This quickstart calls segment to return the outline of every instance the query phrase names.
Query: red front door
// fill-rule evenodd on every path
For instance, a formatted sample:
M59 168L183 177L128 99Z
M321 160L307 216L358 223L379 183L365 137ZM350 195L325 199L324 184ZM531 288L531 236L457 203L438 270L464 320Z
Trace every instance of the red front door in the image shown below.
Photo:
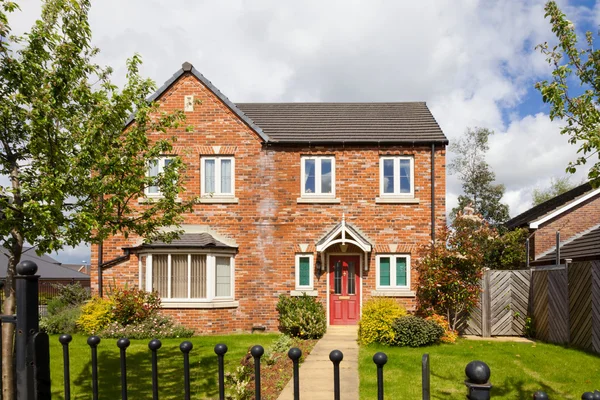
M340 256L330 255L329 275L330 297L330 323L333 325L352 325L357 323L359 319L360 305L360 275L359 277L360 260L359 256Z

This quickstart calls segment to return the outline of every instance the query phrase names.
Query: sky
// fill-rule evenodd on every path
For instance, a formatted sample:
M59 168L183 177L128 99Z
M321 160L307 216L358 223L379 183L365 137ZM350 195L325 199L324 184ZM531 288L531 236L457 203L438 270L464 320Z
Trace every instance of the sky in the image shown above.
M543 1L531 0L480 1L476 0L425 0L419 1L363 0L324 1L238 0L223 1L93 0L90 18L94 44L101 50L96 62L114 67L114 81L119 84L124 83L125 60L138 52L143 58L142 74L151 78L160 86L188 61L234 102L373 101L425 101L450 142L459 139L468 127L485 127L493 130L487 161L496 175L496 181L506 186L503 201L509 205L511 217L531 208L532 189L549 187L551 178L564 178L568 162L575 159L577 147L568 143L567 137L560 135L560 121L550 121L547 107L533 84L550 76L551 69L535 46L546 41L553 42L549 21L544 18ZM590 30L596 32L600 21L600 6L592 1L559 1L560 6L579 32ZM20 0L21 12L12 15L10 22L14 33L26 32L39 15L41 4L38 0ZM89 262L89 250L85 245L59 253L56 258L64 262ZM462 187L456 176L447 174L447 211L455 206ZM584 168L571 177L572 183L580 183L588 173ZM449 152L447 162L455 155Z

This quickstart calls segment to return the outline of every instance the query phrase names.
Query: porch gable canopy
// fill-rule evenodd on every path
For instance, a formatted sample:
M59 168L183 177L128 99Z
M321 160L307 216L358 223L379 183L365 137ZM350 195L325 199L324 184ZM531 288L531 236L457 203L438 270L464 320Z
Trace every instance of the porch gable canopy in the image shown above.
M365 252L367 253L372 251L372 244L363 236L356 229L346 222L344 217L340 223L339 223L316 244L316 249L318 252L322 252L334 244L351 244L355 245Z

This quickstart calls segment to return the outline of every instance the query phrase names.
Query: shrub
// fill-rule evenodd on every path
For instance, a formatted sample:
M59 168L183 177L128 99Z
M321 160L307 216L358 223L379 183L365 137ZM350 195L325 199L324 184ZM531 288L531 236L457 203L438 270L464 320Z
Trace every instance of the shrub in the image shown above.
M50 295L45 293L39 293L41 297L46 299L48 313L50 316L58 314L64 309L70 307L78 307L90 298L89 292L86 288L82 287L80 283L65 285L59 284L51 285L59 291L54 298L49 298Z
M276 308L279 313L279 318L280 330L284 333L290 336L305 339L318 339L322 337L326 331L327 327L326 320L326 314L323 305L314 298L305 294L300 297L289 297L281 294Z
M437 314L434 314L426 318L427 320L432 321L438 324L444 330L444 334L440 338L440 342L445 343L455 343L458 337L458 333L454 330L451 329L447 320L445 317Z
M78 328L76 323L81 313L79 306L70 306L62 309L55 314L45 317L40 320L40 329L49 334L73 334L78 332Z
M414 316L406 316L399 318L393 323L394 337L392 344L396 346L402 346L417 347L429 345L438 341L444 333L443 328L433 321L426 320L422 318Z
M194 335L194 330L176 324L171 317L155 314L141 322L123 325L118 322L112 322L105 327L99 334L99 336L110 338L119 338L126 337L131 339L172 338L186 338Z
M77 321L77 326L85 333L89 335L96 334L99 332L114 320L113 312L114 302L109 298L94 297L81 307L81 315Z
M160 307L160 298L157 292L149 292L136 288L120 288L115 290L111 297L114 304L113 312L115 321L122 325L125 325L142 322L154 314Z
M377 298L367 301L363 306L362 316L359 325L359 341L365 345L373 343L391 344L394 338L394 332L392 325L396 319L406 315L406 310L397 303L394 299L388 298Z

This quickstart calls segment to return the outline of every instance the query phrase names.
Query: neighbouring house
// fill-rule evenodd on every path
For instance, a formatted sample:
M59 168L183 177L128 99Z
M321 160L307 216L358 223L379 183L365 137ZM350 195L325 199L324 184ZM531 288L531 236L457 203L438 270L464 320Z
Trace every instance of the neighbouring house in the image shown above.
M325 305L329 324L357 324L363 302L375 296L391 296L411 309L415 307L415 296L418 280L413 267L418 258L417 250L435 237L435 228L445 224L445 151L448 141L424 102L383 103L233 103L190 64L186 63L150 98L166 110L184 109L190 128L152 134L152 140L177 135L174 151L186 163L184 200L197 198L193 211L184 216L184 234L171 243L158 242L144 243L141 238L115 236L103 243L103 287L127 285L160 292L163 311L200 333L278 329L276 306L279 295L297 296L305 294L315 297ZM92 290L98 290L98 247L92 248ZM157 175L174 154L166 154L150 166L149 175ZM138 207L147 207L147 202L160 195L155 187L148 187Z
M596 240L600 226L600 188L594 189L588 182L536 206L513 218L505 224L509 229L526 228L532 233L529 240L530 260L532 264L554 263L556 255L556 233L560 231L560 258L562 263L564 259L580 260L576 253L581 251L581 257L588 258L594 253L600 253L600 241Z
M54 285L59 284L64 285L78 283L85 287L90 288L90 275L71 269L72 264L64 264L45 254L38 256L32 247L25 247L21 256L21 261L29 260L35 262L38 267L37 275L40 276L39 283L40 281L39 291L50 295L56 292ZM8 250L0 245L0 280L5 280L9 254Z

